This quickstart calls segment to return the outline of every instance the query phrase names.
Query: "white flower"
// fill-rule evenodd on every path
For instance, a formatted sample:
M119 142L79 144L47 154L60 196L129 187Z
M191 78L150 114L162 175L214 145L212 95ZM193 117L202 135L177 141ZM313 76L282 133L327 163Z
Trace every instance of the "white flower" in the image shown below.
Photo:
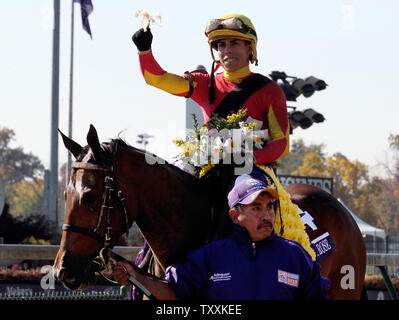
M197 167L200 167L208 163L208 155L200 150L201 149L197 149L193 154L192 159L192 164Z
M255 137L254 142L255 149L261 149L263 145L263 140L259 137Z
M152 22L156 23L161 26L162 24L162 16L159 14L150 15L147 11L143 9L144 10L140 10L135 13L135 17L137 17L142 16L142 20L141 23L142 27L146 33L148 27L149 27Z
M204 135L208 136L208 132L209 132L207 127L201 127L200 132L201 137L203 135Z
M215 164L219 163L219 161L223 156L223 148L224 144L222 138L219 136L218 136L213 139L212 138L211 149L211 163Z
M206 135L201 135L200 137L199 148L203 156L207 156L210 155L211 152L210 147L210 140L208 136Z
M223 147L225 151L231 153L232 145L233 142L232 138L228 138L223 144Z
M259 130L253 131L257 134L256 135L263 139L267 139L268 137L268 129L263 129L265 130Z
M268 140L268 130L266 129L264 130L258 130L254 131L254 145L256 149L260 149L262 148L264 143Z
M232 152L234 153L241 152L241 147L243 139L243 132L244 128L240 129L232 129Z
M219 148L223 146L223 141L221 136L217 136L213 138L212 141L212 147L214 147Z

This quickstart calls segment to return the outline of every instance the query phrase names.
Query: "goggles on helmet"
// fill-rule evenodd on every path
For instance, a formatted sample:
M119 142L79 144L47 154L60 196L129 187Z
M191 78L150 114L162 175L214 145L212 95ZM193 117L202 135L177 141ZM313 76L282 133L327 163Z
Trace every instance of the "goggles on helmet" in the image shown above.
M206 27L205 34L207 36L212 32L216 30L224 29L237 31L245 34L249 33L257 37L255 30L254 30L243 22L242 20L236 17L231 17L233 18L223 19L213 19L209 21Z

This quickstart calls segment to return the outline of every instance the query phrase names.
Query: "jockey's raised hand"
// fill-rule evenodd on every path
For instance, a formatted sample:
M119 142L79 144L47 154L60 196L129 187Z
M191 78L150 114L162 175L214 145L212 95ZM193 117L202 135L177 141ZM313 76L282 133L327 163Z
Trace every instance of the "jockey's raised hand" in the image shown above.
M146 31L142 28L137 31L137 32L133 34L132 39L134 43L139 51L147 51L151 49L151 47L153 36L149 27L148 26L147 31Z
M213 61L210 74L194 70L181 76L168 72L161 67L155 59L151 47L152 37L148 31L140 30L133 35L133 40L139 50L140 69L146 83L174 95L193 99L200 107L206 124L214 113L223 117L232 112L247 109L245 121L258 123L257 130L268 130L269 142L264 144L262 148L255 150L256 164L270 164L285 156L289 150L289 134L290 130L285 96L284 92L277 83L260 74L256 74L250 70L250 64L257 64L258 59L257 50L258 37L253 24L249 18L241 14L227 14L215 19L210 20L206 26L205 33ZM224 72L214 73L219 66L223 67Z

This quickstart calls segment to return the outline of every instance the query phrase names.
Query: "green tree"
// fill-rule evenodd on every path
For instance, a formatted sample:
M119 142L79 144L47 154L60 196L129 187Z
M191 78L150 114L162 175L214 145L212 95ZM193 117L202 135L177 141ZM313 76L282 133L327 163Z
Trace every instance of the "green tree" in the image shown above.
M15 215L41 214L41 208L43 200L43 191L44 187L42 178L44 170L44 167L39 158L31 153L26 153L22 147L12 147L12 143L15 139L15 132L11 129L4 127L0 127L0 174L5 185L5 192L7 201L10 205L10 214Z
M399 135L396 135L390 134L388 138L389 145L390 149L393 154L393 160L394 162L392 170L388 165L388 172L392 178L397 179L395 180L399 182Z
M326 157L323 144L317 145L306 145L302 139L294 140L291 146L291 152L285 157L280 162L279 174L288 174L304 176L312 176L333 178L334 184L334 196L342 201L358 216L366 222L381 228L385 229L388 234L397 233L399 230L399 135L390 134L388 139L391 157L389 163L385 163L387 177L385 178L370 175L368 166L357 160L353 161L349 159L344 155L338 152L332 156Z
M281 160L282 164L279 173L282 173L303 176L324 177L333 178L334 188L334 196L342 201L357 215L362 219L367 222L374 225L378 223L381 225L383 220L380 219L378 214L381 210L383 200L381 195L385 187L384 180L376 178L370 178L368 167L359 161L352 161L342 154L338 152L327 158L324 152L325 144L314 144L307 146L302 139L293 141L290 154L286 156L287 160Z
M383 221L380 218L384 201L384 190L385 180L378 177L371 177L369 182L361 187L361 191L358 195L353 201L353 210L356 210L357 215L363 220L372 225L380 227L385 228Z
M299 167L303 165L304 157L309 153L314 153L318 154L321 158L325 159L325 154L323 150L326 146L323 144L310 144L309 146L305 145L303 139L297 139L292 141L290 152L286 156L279 160L279 164L278 173L281 174L290 174L294 175L298 173Z
M378 220L380 225L390 234L397 234L399 231L399 135L390 134L388 139L390 151L392 155L393 164L387 163L384 166L386 170L387 178L383 180L381 191L381 198L379 202L378 213L379 211Z
M44 183L43 179L35 179L33 180L23 180L12 186L12 188L9 188L9 200L12 205L11 214L17 216L21 216L29 214L34 214L38 215L43 214L43 201Z
M44 167L39 158L31 153L25 153L22 147L17 147L15 148L11 147L11 142L15 140L15 132L11 129L4 127L0 127L0 172L5 184L15 184L27 178L34 178L41 177L44 171Z
M306 154L305 154L303 158L302 164L298 169L298 170L293 171L292 174L296 175L305 176L326 177L326 168L325 159L318 153L314 152L310 152Z
M369 181L368 167L364 164L358 161L350 161L347 157L340 153L337 153L327 159L326 175L334 179L334 184L335 196L340 198L347 203L353 205L353 199L358 197L362 191L362 187Z

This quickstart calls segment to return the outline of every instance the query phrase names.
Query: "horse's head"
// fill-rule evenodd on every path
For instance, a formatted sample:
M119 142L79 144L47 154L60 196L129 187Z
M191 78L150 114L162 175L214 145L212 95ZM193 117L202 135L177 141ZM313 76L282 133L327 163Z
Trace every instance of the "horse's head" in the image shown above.
M69 183L64 192L66 206L62 237L59 250L54 263L54 273L57 279L70 289L82 289L95 283L95 273L98 269L98 265L92 261L105 245L113 247L121 235L132 225L126 211L113 175L113 144L100 144L95 128L91 125L87 138L88 146L82 147L78 144L61 133L65 146L74 156L76 160L73 164Z

